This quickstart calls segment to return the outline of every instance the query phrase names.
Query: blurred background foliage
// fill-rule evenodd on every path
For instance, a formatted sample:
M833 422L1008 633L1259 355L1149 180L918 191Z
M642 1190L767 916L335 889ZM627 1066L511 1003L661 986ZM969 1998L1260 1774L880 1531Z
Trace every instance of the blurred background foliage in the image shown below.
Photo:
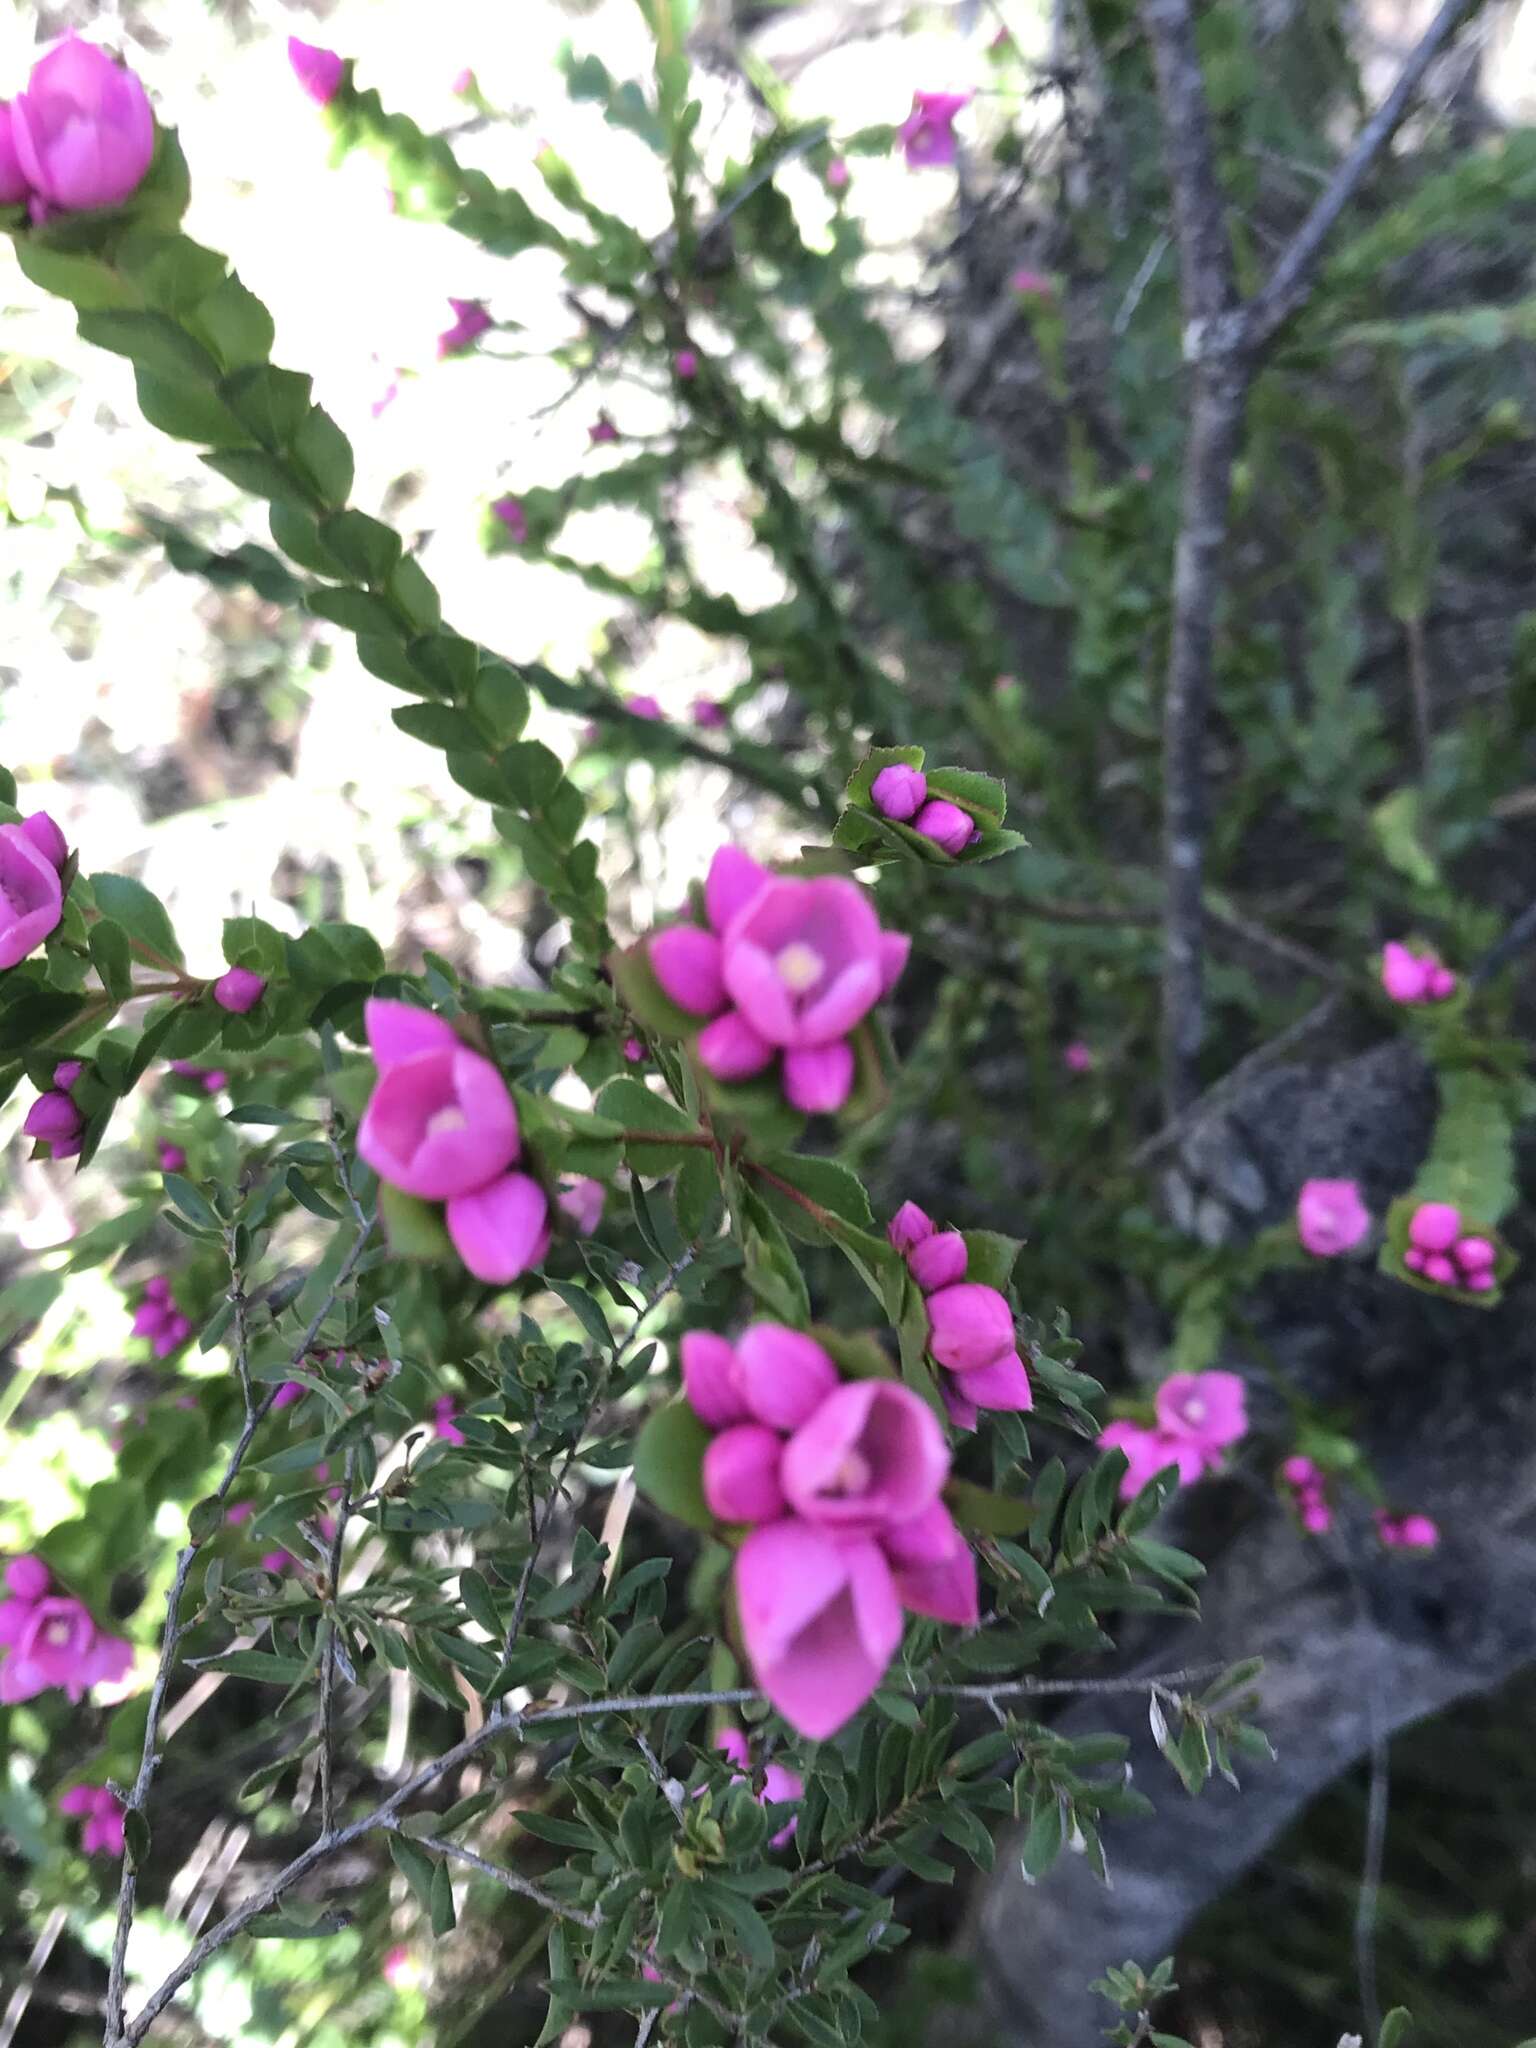
M1212 1359L1252 1256L1194 1242L1163 1219L1139 1147L1156 1132L1158 717L1181 430L1177 302L1148 62L1130 4L701 4L681 71L662 65L634 0L483 0L343 0L334 9L241 0L129 0L121 6L14 6L0 25L0 81L19 79L35 36L78 25L125 48L195 166L190 232L232 255L358 451L357 499L397 522L462 632L576 682L579 706L535 713L601 819L602 872L625 931L674 905L722 835L775 855L826 836L867 735L1005 776L1030 852L979 870L963 898L907 864L883 872L889 915L919 939L895 1028L903 1058L891 1103L854 1141L880 1210L911 1196L962 1227L1025 1228L1027 1289L1070 1308L1091 1371L1119 1388ZM1491 6L1331 251L1321 284L1258 387L1241 465L1213 765L1210 1079L1338 993L1352 1044L1397 1027L1370 988L1381 940L1418 931L1465 973L1527 904L1536 867L1536 620L1528 594L1536 483L1536 130L1526 127L1533 10ZM311 619L254 503L141 421L127 362L89 349L7 256L0 260L1 755L100 869L125 866L162 894L198 967L230 914L365 926L402 970L433 954L483 983L537 988L559 936L479 802L391 721L349 638ZM125 1296L173 1259L191 1307L218 1294L160 1223L159 1141L183 1145L198 1176L234 1175L237 1142L195 1080L161 1077L82 1183L21 1157L13 1098L0 1209L0 1550L43 1543L151 1637L153 1557L209 1482L225 1396L196 1352L167 1369L128 1344ZM1502 2038L1536 2011L1536 1791L1525 1680L1400 1744L1382 1921L1382 1984L1450 2048ZM339 2045L531 2040L543 2002L521 1992L545 1929L504 1896L433 1944L403 1883L386 1919L218 1958L183 2038ZM1417 17L1408 7L1216 0L1200 32L1249 277L1292 227ZM1202 2048L1309 2039L1350 2001L1346 1926L1359 1864L1360 1788L1331 1791L1189 1937L1179 2023ZM0 1983L15 1985L42 1934L53 1951L13 2036L36 2046L89 2041L108 1926L105 1898L34 1783L51 1728L28 1707L0 1715ZM233 1791L266 1754L266 1695L235 1677L207 1690L179 1745L163 1930L168 1954L236 1889L286 1805ZM1440 1071L1491 1070L1472 1135L1512 1205L1524 1076L1531 990L1520 975L1491 982L1473 1022L1424 1033ZM914 87L976 85L956 172L909 172L891 143ZM293 31L356 56L367 93L334 127L298 96L282 53ZM959 1908L935 1895L903 1999L963 1993L963 1968L938 1955ZM126 1774L143 1705L94 1710L86 1746ZM437 358L449 297L484 300L495 325L464 357ZM807 1253L818 1309L859 1314L838 1260ZM418 1698L414 1746L453 1739L450 1706ZM288 1252L299 1270L325 1237L297 1213ZM684 148L665 102L699 104ZM131 1252L109 1275L81 1250Z

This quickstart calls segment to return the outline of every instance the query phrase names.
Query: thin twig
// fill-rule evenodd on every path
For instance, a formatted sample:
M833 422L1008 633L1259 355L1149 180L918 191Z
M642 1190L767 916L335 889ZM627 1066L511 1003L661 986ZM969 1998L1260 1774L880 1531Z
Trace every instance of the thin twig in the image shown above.
M38 1936L0 2022L0 2048L9 2048L19 2030L33 1992L67 1920L67 1913L64 1907L56 1907L50 1911Z
M335 1825L334 1792L333 1719L338 1637L341 1625L338 1604L340 1592L340 1562L348 1518L351 1512L356 1460L355 1447L349 1447L346 1456L342 1496L338 1508L327 1561L325 1598L329 1613L320 1626L323 1637L319 1713L319 1765L323 1830L329 1833Z
M424 1849L433 1851L464 1864L493 1879L509 1890L529 1899L546 1911L559 1918L576 1923L593 1932L602 1924L599 1915L558 1900L540 1887L509 1868L491 1862L465 1847L440 1836L413 1834L410 1838ZM394 1819L384 1824L392 1833L399 1830L399 1821Z

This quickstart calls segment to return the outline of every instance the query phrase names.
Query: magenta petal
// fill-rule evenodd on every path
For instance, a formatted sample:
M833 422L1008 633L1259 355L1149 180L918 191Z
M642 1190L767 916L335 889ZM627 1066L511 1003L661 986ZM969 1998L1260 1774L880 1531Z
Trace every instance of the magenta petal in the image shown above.
M906 966L913 942L908 934L882 930L879 943L880 990L881 996L889 994Z
M940 1499L936 1499L912 1518L894 1523L881 1532L882 1548L892 1565L915 1565L939 1563L951 1557L964 1540L949 1510Z
M714 933L684 922L656 933L649 942L648 953L653 972L668 998L695 1016L711 1017L724 1006L725 992L722 976L721 943Z
M938 1362L954 1371L968 1373L1013 1353L1016 1341L1012 1312L1003 1296L995 1289L982 1284L966 1282L944 1288L930 1295L927 1301L930 1330L929 1350Z
M987 1365L957 1374L960 1390L964 1398L979 1408L1007 1412L1025 1412L1033 1408L1033 1394L1026 1368L1016 1352Z
M131 1644L125 1640L108 1636L98 1636L81 1661L80 1676L86 1688L101 1683L116 1683L121 1681L132 1667L133 1653Z
M794 1043L798 1026L790 994L767 952L750 943L738 941L725 948L723 962L725 988L751 1027L762 1037L782 1047Z
M791 1437L784 1451L780 1477L790 1505L800 1517L851 1533L867 1534L912 1518L935 1501L949 1470L949 1455L940 1426L928 1405L908 1388L894 1381L870 1379L843 1384L827 1396Z
M1246 1433L1245 1386L1239 1375L1218 1370L1199 1373L1171 1375L1160 1387L1154 1403L1159 1426L1167 1434L1184 1437L1208 1450L1217 1451L1239 1440Z
M963 1545L949 1558L941 1563L896 1567L892 1573L897 1596L908 1610L955 1626L974 1627L979 1619L979 1593L976 1559L969 1547Z
M946 1375L940 1378L939 1392L950 1422L956 1429L966 1433L973 1433L978 1426L979 1412L977 1404L965 1396L959 1380Z
M57 1800L57 1809L68 1816L94 1812L98 1787L80 1784L67 1789Z
M907 1253L907 1264L913 1278L924 1293L930 1293L959 1282L964 1278L968 1264L968 1251L963 1235L955 1230L931 1234Z
M936 1229L935 1222L911 1200L902 1203L887 1226L887 1239L899 1253L906 1256L918 1245L933 1235Z
M737 1555L735 1582L744 1643L759 1684L785 1719L807 1738L822 1739L842 1726L877 1687L900 1640L901 1615L887 1564L873 1543L841 1546L792 1519L754 1531Z
M750 1412L742 1391L735 1350L725 1338L713 1332L693 1331L683 1334L680 1349L684 1394L698 1418L716 1430L748 1420Z
M62 870L68 858L68 848L64 834L51 815L45 811L33 814L21 820L20 829L57 870Z
M735 1373L747 1410L755 1419L774 1429L796 1430L838 1386L838 1371L826 1351L811 1337L777 1324L760 1321L746 1329L735 1347Z
M62 915L63 899L59 873L19 824L0 824L0 969L9 968L28 956L57 926Z
M744 1772L750 1768L750 1743L745 1731L734 1727L725 1727L715 1737L714 1747L721 1753L740 1771Z
M785 1052L783 1062L783 1083L785 1096L792 1106L806 1114L831 1114L842 1108L852 1091L856 1068L854 1053L846 1040L827 1045L791 1048Z
M777 1432L759 1423L743 1423L724 1430L709 1443L702 1464L703 1493L712 1514L725 1523L760 1523L775 1520L784 1513L785 1497L778 1473L784 1441Z
M698 1036L696 1048L701 1063L718 1080L728 1083L747 1079L763 1071L775 1056L776 1048L758 1034L738 1011L732 1009L705 1026Z
M717 934L722 933L726 926L771 878L769 871L735 847L723 846L714 855L705 882L705 906L709 923Z
M385 998L369 998L364 1005L367 1037L376 1064L382 1073L399 1061L417 1054L444 1048L456 1049L460 1042L448 1021L413 1004Z
M10 1560L4 1568L5 1585L18 1601L33 1602L46 1597L51 1582L48 1567L41 1559L28 1553Z
M823 992L803 1010L799 1022L799 1043L808 1046L821 1046L842 1038L867 1014L882 993L882 962L877 958L856 961L841 970Z
M550 1238L548 1205L543 1189L528 1174L509 1173L472 1192L449 1199L445 1219L451 1240L468 1270L482 1281L504 1285L538 1264L547 1252Z

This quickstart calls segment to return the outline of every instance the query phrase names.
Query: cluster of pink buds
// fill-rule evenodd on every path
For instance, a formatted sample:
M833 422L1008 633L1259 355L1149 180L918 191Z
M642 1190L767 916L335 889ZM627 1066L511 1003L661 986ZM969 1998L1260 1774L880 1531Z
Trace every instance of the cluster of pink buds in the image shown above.
M1290 1491L1294 1508L1304 1530L1312 1534L1325 1534L1333 1525L1333 1513L1327 1497L1326 1475L1313 1459L1302 1455L1293 1455L1282 1463L1279 1476Z
M8 105L0 101L0 205L27 203L32 220L40 223L59 213L92 210L120 204L138 187L149 167L155 144L154 118L141 81L98 47L71 35L58 42L34 66L25 89Z
M63 832L45 811L15 823L0 823L0 969L10 968L25 958L54 931L62 918L64 894L62 872L69 855ZM5 203L3 193L3 158L0 154L0 203ZM0 102L0 133L3 137L6 110Z
M81 1847L86 1855L102 1853L117 1857L123 1854L125 1806L107 1786L79 1784L70 1788L58 1799L57 1806L61 1813L82 1818Z
M1220 1466L1225 1450L1247 1432L1244 1384L1239 1376L1223 1371L1173 1374L1161 1384L1154 1399L1154 1421L1151 1427L1129 1419L1112 1422L1098 1436L1101 1449L1121 1449L1129 1463L1120 1488L1121 1497L1130 1501L1165 1467L1176 1466L1181 1484L1188 1484Z
M1392 1001L1409 1005L1443 1001L1454 994L1458 984L1456 975L1429 952L1416 952L1399 942L1393 941L1384 945L1381 961L1381 980L1384 991Z
M1385 1510L1377 1510L1373 1517L1379 1540L1385 1548L1424 1551L1436 1549L1440 1540L1440 1531L1433 1518L1418 1512L1395 1514Z
M836 1112L853 1089L856 1062L850 1035L899 977L911 946L906 935L884 931L866 893L845 876L825 875L807 878L776 875L733 847L723 847L713 857L703 892L706 924L682 922L666 927L648 941L648 958L656 979L671 1001L703 1023L695 1041L698 1060L721 1083L745 1082L779 1063L783 1093L792 1106L807 1114Z
M961 1429L975 1429L979 1409L1024 1412L1033 1406L1032 1388L1018 1348L1013 1313L1005 1297L994 1287L965 1281L969 1253L962 1233L939 1230L933 1220L910 1200L899 1207L886 1232L925 1296L929 1322L929 1354L948 1376L940 1385L949 1418Z
M895 1380L874 1378L843 1382L829 1353L811 1337L780 1325L758 1322L734 1344L710 1332L688 1332L681 1345L684 1392L694 1412L714 1433L704 1453L701 1476L705 1502L719 1522L749 1530L735 1560L735 1589L743 1641L759 1685L798 1732L820 1740L842 1726L878 1685L900 1641L902 1608L961 1625L975 1624L979 1607L974 1557L940 1497L951 1464L941 1425L924 1400Z
M756 1795L758 1804L764 1806L797 1802L804 1797L804 1781L800 1774L785 1766L770 1761L763 1769L761 1786ZM751 1744L746 1732L734 1727L720 1729L713 1745L736 1767L732 1780L733 1784L747 1779L752 1775ZM793 1817L770 1838L769 1846L776 1849L787 1845L797 1832L798 1820Z
M467 1269L482 1281L505 1285L543 1260L550 1239L549 1206L542 1186L527 1173L513 1170L522 1155L516 1106L495 1064L462 1042L446 1019L404 1002L373 998L365 1006L366 1029L380 1075L358 1129L358 1152L386 1184L424 1201L444 1203L447 1232Z
M1306 1251L1315 1257L1335 1257L1356 1247L1371 1228L1371 1218L1358 1185L1354 1180L1318 1178L1306 1181L1299 1192L1296 1213L1298 1239Z
M882 815L905 825L935 843L946 853L954 857L981 836L979 828L967 812L942 797L927 798L927 778L921 769L897 762L881 770L874 778L869 793L874 808Z
M481 302L450 297L448 302L454 316L450 325L438 335L437 353L440 359L461 354L471 349L480 336L493 328L495 323Z
M209 1094L217 1093L228 1085L228 1073L222 1069L208 1069L186 1060L174 1059L168 1063L171 1072L202 1087Z
M85 1120L70 1092L85 1070L85 1062L68 1058L56 1064L52 1076L53 1086L36 1099L23 1124L23 1132L37 1141L39 1148L55 1161L77 1156L81 1151Z
M132 1662L132 1645L99 1630L85 1605L72 1597L52 1591L49 1570L40 1558L22 1555L5 1566L4 1583L8 1596L0 1605L0 1705L13 1705L53 1687L61 1688L75 1704L97 1683L116 1683L126 1676Z
M178 1349L192 1336L193 1324L180 1310L171 1294L170 1283L160 1275L147 1282L143 1297L133 1316L132 1334L149 1338L155 1357L163 1359Z
M1433 1285L1479 1293L1491 1292L1496 1285L1497 1248L1486 1236L1465 1232L1459 1210L1448 1203L1429 1202L1419 1205L1409 1224L1409 1243L1403 1254L1404 1265Z

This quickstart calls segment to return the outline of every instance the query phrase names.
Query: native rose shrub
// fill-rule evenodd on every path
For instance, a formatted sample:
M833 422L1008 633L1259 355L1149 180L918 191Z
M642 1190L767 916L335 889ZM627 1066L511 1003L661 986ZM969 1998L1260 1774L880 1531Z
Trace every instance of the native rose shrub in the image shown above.
M742 1643L758 1684L792 1727L814 1739L830 1736L850 1718L878 1686L902 1638L901 1608L964 1626L979 1617L975 1558L941 1498L951 1462L942 1427L921 1396L892 1379L842 1380L830 1353L806 1334L766 1321L751 1326L734 1344L708 1332L687 1333L681 1351L685 1398L696 1416L713 1432L700 1465L704 1500L723 1528L745 1533L734 1562L733 1585Z

